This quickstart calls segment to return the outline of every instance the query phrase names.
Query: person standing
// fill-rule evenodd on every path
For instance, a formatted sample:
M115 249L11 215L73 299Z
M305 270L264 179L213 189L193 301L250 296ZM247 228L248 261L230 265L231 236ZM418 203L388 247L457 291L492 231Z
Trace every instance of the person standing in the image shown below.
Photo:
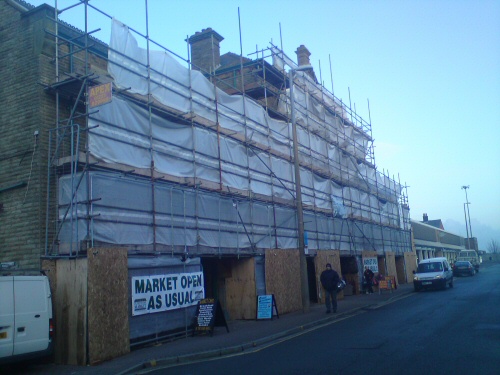
M326 313L337 313L337 291L338 285L340 278L337 272L333 270L330 263L328 263L325 270L321 273L320 277L320 281L322 285L325 290L325 299Z
M373 293L373 282L374 274L366 265L365 269L364 274L363 273L365 279L366 285L368 289L366 293Z

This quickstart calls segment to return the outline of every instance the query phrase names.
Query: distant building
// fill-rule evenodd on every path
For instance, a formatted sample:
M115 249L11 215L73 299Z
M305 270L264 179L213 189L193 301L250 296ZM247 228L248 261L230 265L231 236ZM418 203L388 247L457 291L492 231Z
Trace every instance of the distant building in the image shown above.
M423 215L423 221L421 221L425 224L433 226L442 230L444 230L444 227L441 219L433 220L428 220L428 216L425 212Z
M445 230L441 219L433 220L428 220L428 215L424 212L422 221L411 220L412 229L415 245L417 260L420 261L424 259L435 257L445 257L452 263L456 257L459 251L466 249L464 238L458 235L452 233Z

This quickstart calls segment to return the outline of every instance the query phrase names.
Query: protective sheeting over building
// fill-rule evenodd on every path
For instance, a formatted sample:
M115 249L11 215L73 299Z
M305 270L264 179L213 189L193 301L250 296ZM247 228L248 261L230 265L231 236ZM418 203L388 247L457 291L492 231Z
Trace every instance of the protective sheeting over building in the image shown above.
M60 181L60 219L64 224L60 233L60 243L76 243L85 238L104 243L136 245L159 245L162 251L212 253L254 252L260 248L297 248L297 225L295 207L295 187L292 132L290 123L270 116L260 103L244 95L230 95L218 88L202 72L184 67L165 51L153 51L140 48L129 28L113 19L107 66L116 89L128 95L118 95L89 116L88 146L90 155L97 160L135 170L152 170L152 179L103 171L62 177ZM301 186L309 250L338 249L346 251L369 249L400 252L410 250L408 212L398 183L377 171L371 160L371 138L365 123L356 121L343 104L305 73L297 72L293 99L296 109ZM272 47L272 57L275 67L297 68L282 52ZM288 118L290 104L289 90L284 90L276 110ZM68 211L76 180L82 181L78 190L80 204ZM78 220L78 212L91 212L91 220ZM155 108L143 104L149 95Z

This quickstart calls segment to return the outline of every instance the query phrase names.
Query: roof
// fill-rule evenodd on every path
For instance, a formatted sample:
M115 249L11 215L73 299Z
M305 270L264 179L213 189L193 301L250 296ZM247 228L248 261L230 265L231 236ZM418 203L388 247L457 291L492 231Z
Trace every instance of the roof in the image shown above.
M445 230L441 219L436 219L438 220L431 220L423 221L422 223L429 225L430 225L439 229Z
M412 226L418 226L425 227L433 229L437 229L439 231L447 233L454 236L459 236L457 237L463 238L461 235L451 232L429 224L430 221L426 222L413 220L414 219L410 219L410 222Z
M220 56L220 60L221 68L228 68L233 66L237 66L239 67L241 62L245 63L248 62L253 61L250 59L245 57L241 57L241 56L231 52L228 52Z
M429 248L443 249L452 250L465 250L463 246L458 246L456 245L439 242L429 241L417 239L415 239L415 244L416 246L424 248L424 247Z
M437 257L435 258L431 258L425 259L419 262L419 264L423 264L428 263L439 261L447 261L447 258L443 257Z

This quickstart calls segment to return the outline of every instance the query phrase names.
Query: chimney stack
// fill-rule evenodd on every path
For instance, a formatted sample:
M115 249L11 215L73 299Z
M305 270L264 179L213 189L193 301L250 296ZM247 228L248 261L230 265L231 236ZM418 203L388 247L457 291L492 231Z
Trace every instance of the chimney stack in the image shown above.
M423 222L428 222L428 217L427 213L424 213L423 216Z
M307 48L303 45L300 45L295 52L296 52L297 56L298 65L300 66L307 65L311 65L309 57L311 54Z
M205 73L205 72L212 73L220 66L220 43L224 38L211 28L207 28L199 32L197 32L188 39L191 49L191 57L192 69L199 70Z
M311 65L309 57L311 54L307 48L303 45L300 45L296 50L298 66L309 66ZM318 81L316 77L313 69L311 68L306 71L306 75L307 73L314 81L314 82L318 83Z

